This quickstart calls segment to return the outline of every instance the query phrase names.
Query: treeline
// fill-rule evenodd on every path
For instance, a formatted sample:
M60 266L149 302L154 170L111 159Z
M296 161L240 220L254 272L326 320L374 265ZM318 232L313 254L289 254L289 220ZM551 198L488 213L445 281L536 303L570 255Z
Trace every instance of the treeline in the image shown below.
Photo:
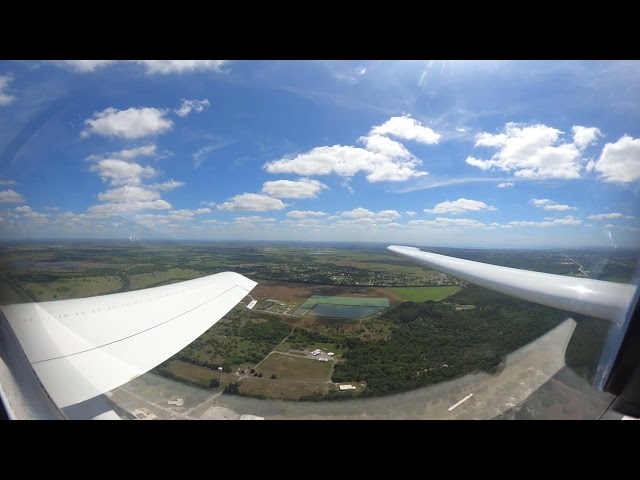
M367 382L364 396L377 396L410 390L449 380L472 372L483 371L491 373L497 371L506 355L541 336L567 318L564 312L515 299L505 295L495 294L479 287L472 286L449 298L454 303L475 303L476 309L456 311L453 305L434 302L405 302L382 316L381 320L390 321L397 325L389 339L364 342L348 338L349 350L342 357L347 360L336 365L332 380L336 382Z

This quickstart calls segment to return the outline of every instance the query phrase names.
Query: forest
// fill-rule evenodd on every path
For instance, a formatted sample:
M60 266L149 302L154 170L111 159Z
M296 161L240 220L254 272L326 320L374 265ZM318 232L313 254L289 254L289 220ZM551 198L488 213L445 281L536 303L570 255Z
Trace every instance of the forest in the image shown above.
M383 314L383 319L396 325L389 339L363 342L355 338L348 342L349 349L344 355L345 361L337 364L332 378L333 382L367 382L363 396L375 396L391 394L427 386L479 371L497 373L506 355L538 338L559 324L570 315L559 310L531 303L474 286L469 287L448 298L448 302L405 302ZM585 317L578 320L582 325L576 329L576 344L571 351L571 366L578 369L586 378L593 374L594 349L603 337L601 323ZM470 310L455 310L455 304L474 304L477 308Z

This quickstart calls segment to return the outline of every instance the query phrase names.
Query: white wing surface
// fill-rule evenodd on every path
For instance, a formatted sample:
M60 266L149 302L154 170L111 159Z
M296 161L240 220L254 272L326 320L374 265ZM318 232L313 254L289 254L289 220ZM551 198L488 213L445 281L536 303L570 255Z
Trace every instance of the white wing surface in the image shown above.
M233 271L213 275L169 285L129 292L87 298L1 306L2 310L40 381L60 409L91 398L121 385L146 372L188 345L219 320L251 291L257 283Z
M422 251L414 247L392 245L386 248L391 252L442 272L447 273L475 284L529 301L573 312L617 322L624 315L632 300L636 286L597 280L536 272L470 261Z

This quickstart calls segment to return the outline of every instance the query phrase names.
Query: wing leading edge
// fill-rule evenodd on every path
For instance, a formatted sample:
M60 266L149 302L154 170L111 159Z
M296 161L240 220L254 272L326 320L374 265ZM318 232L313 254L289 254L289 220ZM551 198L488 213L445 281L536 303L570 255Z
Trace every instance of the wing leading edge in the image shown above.
M442 272L447 273L481 286L526 300L564 310L591 316L616 322L623 318L633 298L636 286L603 281L536 272L470 261L422 251L414 247L392 245L386 248L391 252Z
M86 400L117 387L146 372L185 347L218 321L256 286L256 282L234 272L224 272L218 274L164 286L122 293L87 298L1 306L2 310L40 381L60 409Z

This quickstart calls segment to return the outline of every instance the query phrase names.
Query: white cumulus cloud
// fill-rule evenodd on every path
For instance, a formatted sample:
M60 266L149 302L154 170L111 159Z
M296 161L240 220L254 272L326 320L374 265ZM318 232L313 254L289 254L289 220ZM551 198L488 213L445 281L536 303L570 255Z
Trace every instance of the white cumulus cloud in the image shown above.
M272 198L266 195L250 193L242 193L244 194L237 195L216 207L220 210L227 211L261 211L280 210L284 208L288 205L278 199Z
M291 218L296 218L317 217L323 217L327 215L326 213L318 211L306 211L295 210L288 212L286 215Z
M436 214L459 214L470 211L479 211L483 210L494 211L497 209L481 201L474 200L463 198L453 201L445 201L438 204L433 209L424 209L424 212Z
M250 226L256 223L268 223L275 222L275 218L270 218L272 217L267 218L259 216L248 216L244 217L237 217L234 219L234 223L243 226Z
M549 199L533 199L529 202L538 208L542 207L544 210L551 211L560 211L575 210L575 208L567 205L562 204L558 204L554 201Z
M204 111L204 109L209 107L211 105L207 99L199 100L190 100L182 99L180 109L174 110L177 115L181 117L185 117L193 111L197 113Z
M640 179L640 138L635 139L627 135L623 135L616 143L606 143L600 156L596 162L590 162L587 168L589 170L594 170L600 174L600 178L607 182L626 183L634 182Z
M616 213L611 213L593 214L588 216L587 218L590 219L600 220L609 219L633 219L637 217L631 216L626 216L621 213L614 212Z
M144 167L136 163L115 159L104 159L91 166L90 170L97 173L105 183L109 183L114 186L124 186L126 185L137 186L141 184L142 179L155 177L158 172L151 167Z
M381 125L375 126L371 129L371 134L385 135L391 135L400 138L415 141L426 144L437 144L442 135L435 133L432 129L423 126L420 122L412 118L408 115L403 116L395 117L391 118Z
M583 165L582 152L586 146L595 141L599 133L598 129L577 126L573 126L574 136L573 142L559 143L560 137L564 132L542 124L528 126L511 122L506 124L504 133L494 134L485 132L476 136L475 146L493 147L499 149L490 160L484 160L470 156L466 158L466 163L484 170L497 169L514 173L516 177L536 179L551 178L559 178L570 179L580 178Z
M173 208L167 201L160 199L152 201L137 201L121 203L108 203L92 206L87 209L87 212L94 217L106 217L145 210L167 210Z
M512 182L505 182L503 183L499 183L497 186L497 188L505 188L512 187L516 184Z
M126 110L119 110L110 107L100 112L96 112L93 119L88 119L84 122L88 127L80 133L81 138L85 138L93 134L109 137L118 137L128 139L136 139L164 133L172 128L173 122L169 119L165 117L167 110L146 107L138 109L132 107Z
M328 188L326 185L316 180L306 178L302 178L297 181L284 180L268 181L263 184L262 192L267 195L274 198L293 198L297 199L306 198L313 198L324 189Z
M405 181L412 177L424 176L429 173L416 169L422 164L421 160L409 152L405 146L386 135L392 135L402 138L415 140L422 143L436 143L439 136L409 116L392 118L383 124L372 128L368 134L357 139L366 147L362 148L349 145L338 145L317 147L291 158L284 158L265 163L264 168L268 173L293 173L306 176L335 174L344 177L351 177L360 172L367 173L366 177L369 182L391 181L396 182Z
M25 201L24 197L20 194L10 189L6 190L0 192L0 203L22 203Z
M446 227L459 227L478 228L482 228L486 226L484 223L475 220L469 219L455 219L443 217L438 217L434 220L413 220L408 222L408 225L413 226Z
M154 189L160 191L170 191L185 185L185 182L181 181L177 181L172 179L169 180L162 183L158 183L150 185L149 188Z

